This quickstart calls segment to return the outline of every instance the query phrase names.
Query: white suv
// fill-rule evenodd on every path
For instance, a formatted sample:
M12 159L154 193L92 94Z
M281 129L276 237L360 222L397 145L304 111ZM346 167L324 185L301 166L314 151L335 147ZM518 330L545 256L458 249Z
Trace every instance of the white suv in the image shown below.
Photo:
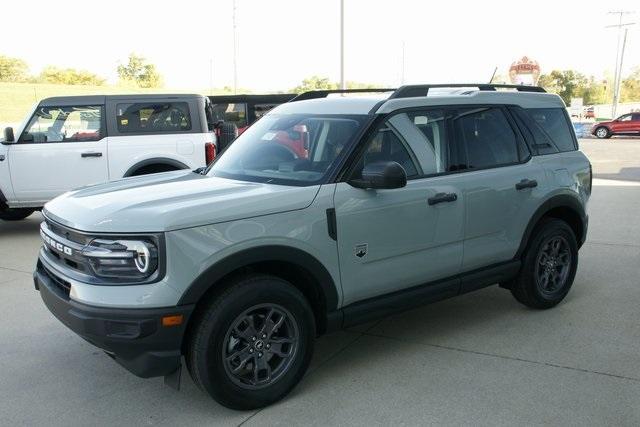
M183 169L194 169L206 166L215 156L215 140L212 123L208 123L209 99L200 95L115 95L111 96L79 96L47 98L38 103L23 124L15 130L6 127L0 150L0 220L22 220L54 197L75 188L132 176Z

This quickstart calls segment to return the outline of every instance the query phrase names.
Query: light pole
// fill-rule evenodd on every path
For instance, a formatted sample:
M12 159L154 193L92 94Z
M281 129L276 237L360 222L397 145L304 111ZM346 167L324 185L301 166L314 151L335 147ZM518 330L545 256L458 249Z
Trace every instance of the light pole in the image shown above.
M232 17L233 27L233 86L234 94L237 94L237 49L238 51L237 42L237 36L236 13L236 0L233 0L233 13Z
M621 28L636 24L634 23L622 23L622 19L623 15L635 13L630 11L612 11L608 13L619 15L619 20L618 24L606 26L606 28L618 28L618 35L616 51L616 61L614 75L612 110L612 118L616 118L617 105L619 101L619 96L622 71L622 64L624 53L624 45L626 44L627 30L625 27L625 33L622 51L621 53L620 50Z
M344 61L345 57L344 46L344 0L340 0L340 88L345 91L346 85L344 69Z

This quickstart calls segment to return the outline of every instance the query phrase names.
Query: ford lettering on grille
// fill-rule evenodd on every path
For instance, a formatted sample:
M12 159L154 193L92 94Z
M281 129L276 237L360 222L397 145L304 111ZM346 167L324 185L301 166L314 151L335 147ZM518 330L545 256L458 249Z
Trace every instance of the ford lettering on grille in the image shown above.
M73 250L69 247L62 244L56 241L48 236L42 231L40 232L41 236L46 244L51 248L58 251L70 256L73 254Z

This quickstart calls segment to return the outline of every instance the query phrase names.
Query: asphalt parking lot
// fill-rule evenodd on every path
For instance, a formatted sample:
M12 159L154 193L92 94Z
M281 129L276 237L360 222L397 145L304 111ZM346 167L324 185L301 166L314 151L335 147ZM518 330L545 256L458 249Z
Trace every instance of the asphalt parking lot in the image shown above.
M397 315L382 321L319 338L311 371L285 401L260 411L240 412L223 409L199 391L185 374L180 393L164 386L161 379L143 380L132 376L101 352L69 331L48 312L33 287L31 276L40 242L38 234L39 213L20 223L0 223L0 425L140 425L144 424L191 425L429 425L504 425L529 424L580 425L640 425L640 221L640 140L614 138L606 141L581 141L581 147L591 158L596 178L590 206L590 227L588 241L581 250L578 273L571 293L561 305L549 311L534 311L517 304L508 291L494 287Z

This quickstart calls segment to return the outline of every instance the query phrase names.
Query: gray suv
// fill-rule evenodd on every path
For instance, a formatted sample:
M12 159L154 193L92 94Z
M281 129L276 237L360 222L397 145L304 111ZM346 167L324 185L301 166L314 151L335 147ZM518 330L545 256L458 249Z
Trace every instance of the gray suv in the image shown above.
M586 204L591 192L591 165L580 151L562 100L536 87L471 84L403 86L395 91L366 96L330 96L325 90L276 107L247 130L204 172L179 171L119 180L66 193L45 205L41 234L44 241L34 275L35 285L49 310L70 329L100 348L128 370L141 377L164 376L167 384L178 387L183 359L195 383L223 405L238 409L263 407L284 397L301 379L310 362L316 336L403 310L497 284L509 290L522 305L543 310L561 303L572 285L578 264L578 251L587 234Z

